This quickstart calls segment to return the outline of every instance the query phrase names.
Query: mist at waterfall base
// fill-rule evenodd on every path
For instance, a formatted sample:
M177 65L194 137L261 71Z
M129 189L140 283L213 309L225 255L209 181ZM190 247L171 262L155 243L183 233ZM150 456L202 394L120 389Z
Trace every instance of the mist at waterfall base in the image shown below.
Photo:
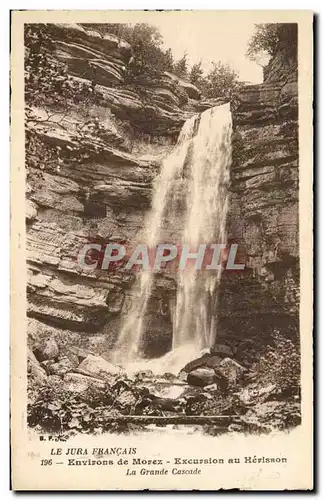
M187 120L182 128L176 145L173 150L163 161L160 173L155 180L151 208L146 217L140 240L146 242L149 248L163 241L181 242L195 248L202 243L226 242L225 228L228 202L227 198L229 177L229 170L231 163L231 143L232 123L229 103L208 110ZM150 270L140 270L132 289L133 302L124 320L113 353L113 361L124 367L129 374L142 370L152 370L156 375L168 372L177 374L187 363L197 358L214 344L216 336L217 304L219 285L221 277L221 267L211 272L199 273L192 265L176 272L176 297L169 305L171 313L173 330L172 350L159 359L144 359L141 355L141 343L145 325L145 316L154 281L154 273Z

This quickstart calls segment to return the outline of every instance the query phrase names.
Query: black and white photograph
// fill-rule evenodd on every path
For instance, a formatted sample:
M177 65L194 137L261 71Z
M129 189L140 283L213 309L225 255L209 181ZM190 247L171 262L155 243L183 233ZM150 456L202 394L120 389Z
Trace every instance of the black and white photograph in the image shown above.
M156 434L202 436L216 449L216 440L288 436L302 428L304 414L301 360L304 334L307 353L311 341L311 327L302 327L300 317L303 259L311 259L311 205L302 205L309 234L307 257L300 246L300 202L302 183L310 182L312 166L309 162L300 177L300 73L308 70L299 64L300 18L291 13L280 22L274 11L262 22L261 16L211 11L202 17L199 11L124 12L124 16L80 19L72 12L59 22L44 18L23 23L23 100L25 199L13 200L25 214L26 342L25 358L26 392L26 433L36 441L58 441L68 447L65 466L88 460L89 451L69 445L70 440L115 436L130 440L139 434L152 441ZM288 467L288 456L272 455L264 448L257 456L257 463ZM201 463L198 453L187 470L179 458L168 474L193 476ZM97 462L107 460L102 449L90 458ZM244 463L254 460L255 454L245 452ZM221 458L207 458L209 464L221 463ZM124 454L136 454L130 444ZM311 95L310 78L304 88ZM147 463L135 457L135 466ZM19 331L19 342L24 343L24 334Z

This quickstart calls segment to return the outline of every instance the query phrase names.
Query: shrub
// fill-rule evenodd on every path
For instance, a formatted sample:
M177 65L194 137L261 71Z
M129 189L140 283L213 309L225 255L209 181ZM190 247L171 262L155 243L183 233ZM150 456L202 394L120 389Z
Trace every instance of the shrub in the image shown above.
M68 75L66 65L53 57L55 50L51 33L51 25L37 24L25 26L25 87L26 149L26 168L57 169L64 161L80 163L89 160L90 156L95 156L103 150L105 142L105 128L99 123L97 118L90 117L88 112L90 106L102 103L103 95L97 90L95 81L81 81ZM73 142L73 146L60 147L47 144L38 135L37 125L48 123L60 127ZM76 108L83 114L84 122L79 123L75 130L71 125L66 129L65 118ZM39 117L35 108L40 108L43 114Z
M200 61L197 63L193 64L189 75L189 79L192 84L198 86L202 79L204 74L203 71L202 66L202 62Z
M236 91L240 88L242 84L239 80L239 74L227 64L226 64L219 61L215 63L213 61L211 69L204 78L200 78L199 85L204 96L208 98L220 98L231 99Z
M272 343L267 346L263 354L260 358L258 364L258 373L261 383L271 383L275 384L278 390L282 393L289 395L294 395L298 394L300 386L300 358L299 345L291 340L284 337L282 333L275 331L272 339Z
M174 73L181 78L185 79L186 78L188 77L188 72L187 55L185 52L184 55L180 60L175 63L174 68Z
M113 402L109 391L96 391L93 389L82 396L71 392L63 392L65 391L46 386L40 389L36 399L33 403L28 405L27 418L29 427L38 427L45 431L70 433L83 431L84 432L97 433L103 430L109 430L111 424L104 421L113 415L110 407Z
M55 51L52 38L50 34L50 27L42 24L26 25L25 32L25 94L26 104L32 106L40 106L46 108L50 106L54 106L67 112L72 104L78 104L82 102L91 103L100 102L102 95L96 89L95 81L89 82L82 82L72 78L68 75L66 65L53 57Z

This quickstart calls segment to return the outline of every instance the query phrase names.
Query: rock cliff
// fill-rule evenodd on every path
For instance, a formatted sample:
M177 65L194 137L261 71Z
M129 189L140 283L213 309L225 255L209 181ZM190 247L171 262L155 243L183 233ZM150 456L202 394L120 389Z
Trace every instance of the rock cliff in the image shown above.
M219 309L219 337L240 346L242 350L258 347L269 339L274 329L281 330L297 342L299 329L298 321L299 279L298 204L298 103L297 62L280 49L264 71L265 80L263 84L246 86L240 93L238 102L233 112L234 127L233 140L233 159L231 172L230 204L228 223L228 239L239 244L246 264L244 272L223 272Z
M68 76L61 77L64 85L73 85L74 101L66 103L66 109L62 109L59 92L54 92L27 108L26 142L28 151L27 166L27 230L29 279L28 293L29 343L32 347L49 336L62 346L78 345L98 354L106 351L112 344L119 329L120 319L130 307L133 276L130 272L85 271L78 265L77 254L88 241L132 243L143 223L143 219L151 201L152 182L158 172L161 158L171 149L185 120L193 114L201 95L197 88L169 73L164 73L159 79L143 78L132 81L128 76L128 67L132 52L129 44L112 35L104 36L76 25L49 24L41 28L50 39L50 65L45 76L49 78L51 69L58 63L64 63ZM163 290L167 279L156 283L156 290ZM84 87L89 95L85 98L76 98ZM29 91L30 74L25 89ZM96 99L90 95L95 92Z
M111 34L104 36L76 25L49 25L45 28L53 39L53 60L63 62L74 85L88 85L89 91L95 88L98 98L90 104L83 100L70 106L67 113L56 109L55 104L34 106L30 110L26 138L43 158L35 161L32 152L27 171L27 230L29 278L28 293L29 343L32 348L40 342L52 337L60 348L67 350L74 345L96 354L104 354L114 342L123 316L129 311L134 275L128 272L85 271L77 264L77 255L81 247L89 241L130 243L134 241L151 202L152 182L159 170L161 158L173 147L180 129L187 118L217 103L200 101L199 89L166 72L159 80L151 78L129 83L127 72L132 53L130 45ZM284 57L280 53L267 70L264 84L245 86L233 108L234 131L228 228L229 240L239 244L247 256L245 272L223 272L219 306L219 338L237 344L259 341L274 328L283 327L286 331L298 329L298 137L297 114L297 73L292 62L286 75L282 70ZM150 311L152 335L147 339L147 354L157 355L167 351L171 325L168 301L174 293L174 282L166 276L156 279ZM160 333L166 338L160 353Z

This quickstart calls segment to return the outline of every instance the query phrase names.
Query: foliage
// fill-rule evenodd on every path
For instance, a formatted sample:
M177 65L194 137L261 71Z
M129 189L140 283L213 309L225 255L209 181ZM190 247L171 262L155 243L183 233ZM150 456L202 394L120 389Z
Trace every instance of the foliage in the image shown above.
M255 30L249 42L246 55L252 60L256 62L260 54L266 54L270 56L274 56L279 46L283 44L286 50L291 51L296 51L297 47L297 24L279 23L269 23L265 24L255 24Z
M282 333L275 331L273 335L273 340L271 344L267 345L265 352L260 358L258 365L258 375L262 381L275 384L278 390L283 393L297 394L300 386L300 359L299 346L289 339L284 337Z
M202 61L199 61L199 62L192 65L191 70L189 75L189 79L192 84L198 86L201 81L204 74L203 72L202 65Z
M173 71L174 67L174 58L172 52L172 51L170 48L166 50L164 58L165 70L168 71Z
M174 63L173 57L171 49L165 51L162 47L163 39L157 27L146 23L138 23L134 25L117 23L107 23L103 24L82 24L86 28L91 28L99 31L102 35L109 34L115 35L127 41L130 45L133 53L128 65L128 80L132 80L137 78L144 74L147 76L153 76L157 77L165 71L172 71Z
M144 23L139 23L134 25L126 24L105 24L83 24L84 28L93 29L99 31L101 35L110 34L115 35L125 40L131 45L133 53L127 68L127 79L129 82L139 80L141 76L158 78L165 71L172 72L179 77L188 80L202 91L203 97L210 98L222 97L230 99L235 91L239 88L238 74L228 65L218 62L213 64L211 70L205 75L203 71L201 61L192 65L189 70L188 57L187 53L184 53L183 57L175 62L171 49L164 50L162 46L163 39L158 29L154 26Z
M133 57L131 62L130 60L130 68L134 76L142 74L142 73L153 76L157 76L164 71L171 71L173 68L173 57L171 52L169 49L166 53L161 47L163 40L159 30L154 26L144 23L139 23L128 29L129 35L126 39L130 44L133 50Z
M183 56L179 61L178 61L175 63L174 68L174 73L181 78L187 78L188 74L187 54L185 52Z
M51 169L59 169L65 160L80 163L101 152L104 146L104 127L94 118L89 117L89 106L102 103L102 93L97 90L95 80L90 81L84 81L68 76L66 65L53 57L54 49L53 40L48 27L42 24L27 25L25 29L25 87L26 147L26 168ZM68 139L66 146L52 145L43 141L38 135L38 125L46 126L51 124L60 127ZM84 122L79 123L75 129L66 130L64 121L76 106L79 112L84 114ZM41 109L45 116L37 115L36 108Z
M92 387L91 391L82 396L78 394L67 391L55 390L51 387L44 386L39 392L36 401L28 406L27 418L29 427L35 427L39 426L42 430L53 432L70 433L76 432L97 433L111 429L111 423L107 419L113 415L111 394L107 391L96 392Z
M70 77L67 73L66 65L62 63L53 57L54 50L53 43L50 33L46 26L41 24L27 25L25 29L25 46L26 50L25 59L25 98L28 105L47 107L51 105L61 108L67 112L71 104L78 104L82 102L92 103L101 101L102 95L95 88L95 79L91 82L79 81Z
M36 168L41 170L45 170L45 166L51 168L56 168L61 162L59 155L60 149L49 145L45 146L35 131L26 129L25 154L25 160L27 172L27 176L30 169Z
M212 63L212 67L205 77L200 79L199 85L203 95L207 98L217 98L221 97L229 100L233 97L234 93L239 89L242 84L239 80L239 76L237 72L228 65L219 61L215 63Z

